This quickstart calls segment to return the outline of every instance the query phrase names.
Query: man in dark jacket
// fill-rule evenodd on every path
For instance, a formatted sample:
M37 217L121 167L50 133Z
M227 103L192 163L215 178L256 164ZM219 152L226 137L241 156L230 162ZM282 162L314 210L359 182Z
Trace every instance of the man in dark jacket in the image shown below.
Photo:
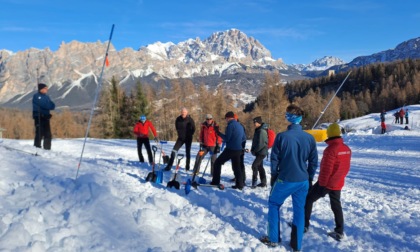
M41 142L43 138L43 147L46 151L51 149L51 143L52 137L50 125L50 120L52 116L49 111L55 109L55 105L50 99L48 95L47 96L48 89L47 85L39 82L38 87L38 92L34 94L32 103L33 105L33 116L35 128L34 146L41 148Z
M240 167L240 157L242 150L242 142L247 140L243 129L241 125L234 118L234 114L231 110L225 114L225 119L227 123L225 134L218 132L219 136L222 138L226 145L223 151L216 160L214 166L214 171L212 180L211 185L220 185L221 167L226 161L231 160L234 173L236 180L236 185L231 188L236 189L242 190L244 186L243 176L244 176Z
M191 146L193 137L195 130L195 123L193 119L188 115L188 111L185 107L181 109L181 115L176 118L175 125L178 135L177 140L172 150L170 159L164 171L170 171L172 167L176 154L183 144L185 144L186 154L186 165L185 169L188 170L190 169L190 158Z
M262 122L262 118L259 116L253 119L255 130L253 138L251 150L250 150L252 155L256 157L252 165L253 174L252 179L252 188L259 187L266 187L267 185L266 174L263 166L263 162L264 158L268 155L268 137L267 130L264 123ZM261 183L257 184L258 172L260 176Z
M292 229L290 244L294 251L301 251L301 246L304 228L304 210L306 198L310 184L314 176L316 170L318 158L316 144L314 137L302 130L300 123L302 119L303 111L297 106L292 104L287 107L286 112L286 119L291 123L288 127L287 131L277 134L272 150L271 157L271 183L272 189L269 197L268 210L268 236L264 236L259 240L271 247L277 246L281 242L279 226L280 216L280 208L288 197L292 195L293 211L293 220L291 225Z
M328 139L326 140L327 146L324 151L320 166L320 170L318 180L314 185L307 196L305 207L305 230L308 230L310 223L310 219L314 202L328 194L329 195L331 208L334 214L335 226L334 232L328 234L337 240L341 240L344 235L344 222L343 213L340 200L341 190L344 186L345 178L348 173L350 168L351 152L350 148L342 142L343 140L340 135L340 128L337 123L333 123L328 127L327 132Z

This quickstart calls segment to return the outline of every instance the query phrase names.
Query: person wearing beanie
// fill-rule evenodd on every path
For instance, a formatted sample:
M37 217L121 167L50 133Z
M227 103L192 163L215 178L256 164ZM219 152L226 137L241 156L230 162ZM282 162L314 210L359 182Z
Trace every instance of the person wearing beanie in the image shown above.
M157 133L155 128L150 120L147 120L145 115L141 115L138 122L134 125L133 133L136 135L137 139L137 149L139 160L139 162L143 163L144 162L144 158L142 154L142 149L143 143L145 147L148 155L149 164L152 164L154 162L150 144L149 135L149 131L151 131L154 137L154 139L157 143L159 141L157 137L158 137Z
M252 164L252 169L253 173L252 180L252 188L261 187L266 187L267 185L266 174L263 165L264 158L268 155L268 139L267 126L263 122L261 116L258 116L253 119L255 129L251 148L250 152L256 158ZM257 184L258 173L260 177L261 183Z
M291 224L292 229L291 234L290 244L294 251L301 250L304 227L304 211L306 198L310 184L314 177L317 166L318 156L315 139L312 135L302 130L300 123L304 113L301 108L292 104L286 108L285 118L290 124L286 131L277 134L271 152L271 190L268 205L268 235L261 237L260 241L271 247L275 247L281 242L279 226L281 209L280 209L286 199L292 195L293 213L293 220Z
M242 127L237 120L235 120L233 111L226 112L225 118L227 125L226 129L224 134L219 131L218 135L222 138L226 145L222 152L215 161L214 166L213 177L210 185L220 185L221 169L222 165L230 159L232 163L232 167L236 179L235 182L235 185L231 187L234 189L242 190L244 186L244 181L243 179L244 175L240 167L240 157L242 150L243 152L242 142L246 141L246 137L244 131Z
M220 136L216 133L219 131L219 126L214 120L212 114L207 114L205 120L201 125L199 136L198 140L200 144L200 149L197 154L193 170L194 173L197 174L200 172L200 166L202 161L209 151L211 154L211 175L213 175L214 169L214 163L217 157L217 153L219 153L221 144L222 144L222 140Z
M33 111L33 116L35 128L35 133L34 144L37 148L41 148L41 143L43 139L43 143L42 145L45 150L50 150L51 148L52 135L51 133L50 120L52 116L50 113L50 111L55 109L55 104L51 100L49 96L47 95L48 89L47 85L43 83L39 83L37 87L38 87L38 92L33 95L32 103Z
M308 230L310 224L310 220L313 204L314 202L328 194L330 199L330 205L334 215L335 225L334 231L329 233L330 236L337 240L341 240L344 236L344 222L343 213L341 205L341 191L344 185L346 177L350 169L351 153L351 149L342 141L340 127L337 123L332 123L327 129L327 134L328 138L325 142L329 145L324 150L322 159L320 165L320 170L317 182L314 184L307 197L305 207L305 230Z
M174 146L172 150L170 159L167 165L164 170L169 172L172 168L173 163L175 159L176 154L181 147L185 144L186 158L186 164L185 169L188 171L190 168L191 145L192 145L193 136L196 130L195 123L192 117L188 113L188 111L185 107L181 109L181 115L176 118L175 123L175 127L178 134L178 137Z

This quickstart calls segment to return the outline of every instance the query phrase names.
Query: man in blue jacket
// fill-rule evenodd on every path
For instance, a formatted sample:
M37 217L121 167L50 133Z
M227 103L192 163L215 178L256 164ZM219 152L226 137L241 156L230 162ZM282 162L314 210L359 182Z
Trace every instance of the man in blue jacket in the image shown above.
M243 128L240 124L234 117L234 113L231 111L226 113L225 118L227 125L226 129L225 134L218 132L218 135L222 138L226 145L223 151L215 161L212 182L209 184L214 185L220 185L221 167L226 161L231 160L234 173L236 180L236 184L231 188L242 190L244 186L244 175L240 167L240 156L243 149L242 146L242 142L246 141L246 137Z
M313 179L317 166L318 157L315 140L313 136L303 131L300 123L302 119L303 111L297 106L292 104L287 107L286 112L286 119L291 123L287 130L277 135L272 149L271 158L271 183L272 189L269 197L268 224L268 236L261 237L261 241L271 247L275 247L281 242L279 226L280 215L280 208L286 199L291 195L293 207L293 219L290 245L295 252L301 250L301 244L304 231L304 210L307 193Z
M41 148L41 142L43 138L43 148L47 150L51 150L51 143L52 137L50 125L50 119L52 116L49 111L55 109L55 105L50 99L48 95L47 96L48 89L47 85L39 82L38 87L38 92L34 94L32 103L33 105L33 116L35 127L35 131L34 146Z

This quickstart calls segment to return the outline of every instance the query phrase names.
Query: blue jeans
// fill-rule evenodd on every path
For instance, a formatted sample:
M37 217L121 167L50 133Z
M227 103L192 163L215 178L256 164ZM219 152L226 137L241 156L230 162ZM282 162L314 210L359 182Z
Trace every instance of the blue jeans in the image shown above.
M309 185L308 181L296 182L285 182L277 179L271 190L269 198L268 223L268 234L270 241L276 243L281 242L279 225L280 219L280 208L284 202L290 195L292 196L293 212L293 217L291 239L291 245L293 249L300 250L304 231L305 205L306 198L308 191Z

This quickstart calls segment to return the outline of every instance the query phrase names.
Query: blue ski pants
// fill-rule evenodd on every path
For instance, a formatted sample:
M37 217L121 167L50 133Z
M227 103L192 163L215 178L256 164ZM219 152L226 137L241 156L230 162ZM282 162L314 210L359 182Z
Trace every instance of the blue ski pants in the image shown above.
M294 250L300 250L302 241L304 228L305 208L306 197L308 192L309 185L308 181L296 182L285 182L278 179L273 186L269 197L268 224L268 235L271 242L277 243L281 242L279 225L280 219L280 208L284 202L290 195L292 196L293 212L293 217L291 239L291 245Z

